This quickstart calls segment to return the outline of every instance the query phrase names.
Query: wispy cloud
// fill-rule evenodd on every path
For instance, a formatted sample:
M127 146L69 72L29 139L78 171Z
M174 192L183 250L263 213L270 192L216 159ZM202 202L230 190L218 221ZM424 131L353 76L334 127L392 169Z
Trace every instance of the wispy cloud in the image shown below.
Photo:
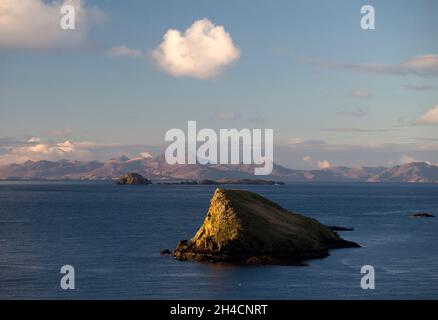
M408 155L403 155L400 159L399 163L400 162L402 164L406 164L414 162L419 162L412 157Z
M438 123L438 105L436 105L436 106L426 111L425 113L421 115L417 121L418 124L437 125Z
M59 129L51 131L50 134L51 135L53 135L57 137L65 137L71 135L73 133L73 129L67 127L65 128Z
M211 119L215 120L226 121L238 121L245 122L251 125L260 125L264 123L268 120L266 116L257 115L242 113L238 111L219 111L212 115Z
M258 124L262 124L264 123L269 119L265 116L252 115L247 117L248 122L255 125Z
M122 57L135 58L140 58L145 56L145 54L142 50L129 48L123 45L119 46L113 47L107 50L108 56L118 58Z
M300 146L307 145L314 145L312 146L326 144L326 142L322 140L315 139L311 139L293 138L289 138L287 141L287 145L291 146L295 146L300 145Z
M224 26L217 26L207 19L203 19L194 22L190 27L183 32L174 29L170 29L164 34L163 41L152 53L152 57L160 68L171 75L178 77L186 76L201 79L205 79L214 77L221 73L222 69L226 66L235 61L240 57L240 50L235 46L229 33L225 31Z
M350 92L347 94L351 97L356 98L369 98L373 95L368 91L364 90L354 90Z
M404 86L406 87L404 88L414 91L430 91L438 89L434 86L430 85L420 85L412 84L408 84Z
M241 119L241 115L239 112L231 111L220 111L215 113L213 118L217 120L237 120Z
M334 61L329 61L301 56L291 50L278 48L272 52L292 58L299 63L317 65L325 68L342 69L370 73L393 75L407 75L412 74L422 76L438 76L438 54L424 54L409 58L399 62L391 63L380 63L376 62L362 63L349 63Z
M428 138L420 137L416 137L414 138L410 138L413 140L422 141L437 142L438 142L438 138Z
M323 131L334 132L347 132L366 133L379 132L383 132L398 131L400 130L395 128L389 129L366 129L358 128L350 127L352 128L345 127L347 128L329 128L323 129Z
M366 116L368 112L360 108L355 109L357 110L342 110L337 112L336 115L340 116L344 116L357 118L361 118Z
M333 68L351 70L363 72L383 74L402 75L414 74L419 75L438 76L438 54L428 54L426 55L420 55L395 64L371 63L356 64L350 63L328 62L320 62L319 65L328 68Z

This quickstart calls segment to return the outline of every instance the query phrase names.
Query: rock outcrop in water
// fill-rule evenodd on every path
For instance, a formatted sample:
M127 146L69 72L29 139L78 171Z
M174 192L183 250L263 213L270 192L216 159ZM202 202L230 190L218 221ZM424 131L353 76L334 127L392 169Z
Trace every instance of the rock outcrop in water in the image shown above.
M129 173L122 175L116 182L116 184L121 185L145 185L153 183L141 175L136 173Z
M414 214L413 217L420 218L434 218L435 216L431 214L424 212L418 212Z
M335 231L354 231L354 229L349 227L335 226L328 226L330 230Z
M227 262L247 264L277 264L294 265L299 264L305 259L327 257L329 249L359 247L356 243L344 240L336 233L314 219L290 212L260 195L247 191L216 189L204 223L196 234L190 241L181 240L174 252L174 256L180 260L191 260L215 262Z

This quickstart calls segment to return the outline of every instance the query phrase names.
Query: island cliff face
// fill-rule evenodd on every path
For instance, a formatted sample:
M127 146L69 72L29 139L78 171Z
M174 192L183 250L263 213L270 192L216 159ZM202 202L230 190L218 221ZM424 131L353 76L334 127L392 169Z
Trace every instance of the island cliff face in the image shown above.
M294 265L299 264L305 259L327 257L329 249L339 248L360 247L357 243L344 240L335 232L328 227L311 218L289 212L278 205L259 195L248 191L216 189L204 223L193 238L189 241L180 241L173 254L178 260L191 260L217 262L230 262L246 264L279 264Z

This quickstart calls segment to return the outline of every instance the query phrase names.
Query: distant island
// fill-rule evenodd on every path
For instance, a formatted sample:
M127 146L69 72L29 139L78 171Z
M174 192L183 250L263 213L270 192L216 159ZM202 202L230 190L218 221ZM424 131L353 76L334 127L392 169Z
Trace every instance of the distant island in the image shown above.
M416 218L434 218L435 216L429 213L425 212L418 212L412 215L412 216Z
M244 264L260 264L301 265L303 260L315 258L322 258L329 255L329 249L346 248L356 248L361 247L356 243L342 239L338 234L316 220L302 215L290 212L269 200L255 193L241 190L234 190L216 189L203 224L192 239L180 241L173 253L174 257L179 260L191 260L211 262L226 262ZM163 250L161 254L169 254L171 250Z
M178 185L246 185L284 185L285 183L277 181L258 179L227 179L211 180L203 179L205 180L193 181L186 181L164 182L166 183L158 182L157 184L173 185L177 184ZM123 175L116 180L116 185L144 185L153 184L153 182L145 178L141 174L131 172Z
M387 182L430 183L438 183L438 166L422 162L414 162L395 166L390 168L382 167L350 167L335 166L318 170L293 170L274 163L272 175L262 177L253 175L254 170L252 165L218 165L183 164L169 165L165 160L164 156L131 159L125 156L103 162L95 161L73 161L69 160L49 161L29 161L19 164L12 164L0 166L0 180L115 180L124 174L132 172L138 173L147 179L156 183L195 182L199 184L224 184L239 184L246 180L262 179L272 181L278 185L277 181L288 182L370 182L374 183Z
M117 179L116 184L119 185L145 185L152 184L152 182L145 178L141 175L136 173L126 173Z

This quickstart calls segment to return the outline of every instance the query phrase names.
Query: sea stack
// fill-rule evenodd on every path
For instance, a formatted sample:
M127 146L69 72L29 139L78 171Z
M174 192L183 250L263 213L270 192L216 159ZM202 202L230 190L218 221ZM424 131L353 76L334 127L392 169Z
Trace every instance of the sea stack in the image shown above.
M327 257L329 249L360 247L357 243L346 241L328 227L311 218L290 212L269 200L255 193L237 190L216 189L204 222L194 237L190 241L182 240L177 246L173 254L178 260L190 260L214 262L226 262L244 264L264 264L299 265L306 259Z
M118 179L115 184L122 185L145 185L152 184L152 182L145 178L141 175L136 173L127 173L118 178Z

